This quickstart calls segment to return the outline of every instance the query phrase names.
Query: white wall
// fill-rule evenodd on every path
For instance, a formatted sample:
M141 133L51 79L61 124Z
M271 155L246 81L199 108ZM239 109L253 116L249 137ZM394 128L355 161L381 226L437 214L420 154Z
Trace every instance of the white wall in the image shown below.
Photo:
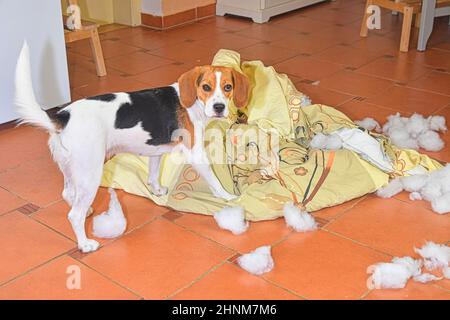
M70 93L64 37L64 32L62 22L60 1L52 0L0 0L0 39L1 43L0 58L1 67L0 76L0 124L17 118L12 102L14 93L14 76L16 61L25 38L30 47L32 77L37 101L46 109L54 107L70 101Z
M162 16L162 1L160 0L142 0L141 7L142 12L157 16Z

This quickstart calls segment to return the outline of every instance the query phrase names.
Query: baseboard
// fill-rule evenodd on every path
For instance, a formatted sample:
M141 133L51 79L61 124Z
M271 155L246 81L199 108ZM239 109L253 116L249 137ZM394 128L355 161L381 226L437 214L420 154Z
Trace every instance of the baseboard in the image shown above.
M187 23L194 22L207 17L215 16L216 10L216 4L210 4L210 5L199 7L181 12L166 16L156 16L146 13L141 13L141 17L142 25L148 27L159 30L163 30L171 28L182 25Z

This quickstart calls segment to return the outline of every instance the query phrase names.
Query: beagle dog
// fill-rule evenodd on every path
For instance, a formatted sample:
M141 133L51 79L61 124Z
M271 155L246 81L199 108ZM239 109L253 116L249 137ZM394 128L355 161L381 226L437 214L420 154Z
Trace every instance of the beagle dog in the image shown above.
M34 95L30 72L29 51L26 43L22 50L17 64L15 81L16 91L15 103L22 123L28 123L46 129L49 133L49 148L64 177L63 199L72 207L68 216L77 239L79 249L84 252L95 251L99 245L97 241L87 238L85 230L85 219L91 207L101 181L104 161L108 157L121 152L127 152L149 157L149 175L148 182L155 195L165 195L168 191L166 187L160 185L159 177L161 156L172 151L177 145L184 152L187 160L208 184L214 195L228 201L236 197L225 190L211 169L203 144L205 127L210 118L226 118L229 113L228 105L231 99L237 108L245 107L249 97L249 81L244 75L230 68L209 66L197 67L182 75L176 83L170 86L139 91L111 93L78 100L66 106L50 117L38 104ZM190 142L176 134L181 129L188 130L190 137Z

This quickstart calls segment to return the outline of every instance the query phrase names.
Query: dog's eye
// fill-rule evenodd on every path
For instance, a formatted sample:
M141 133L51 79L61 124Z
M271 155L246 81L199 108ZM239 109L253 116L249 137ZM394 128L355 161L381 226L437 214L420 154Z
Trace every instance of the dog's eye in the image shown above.
M232 85L228 84L224 86L224 91L226 92L230 92L232 89Z
M211 91L211 87L209 85L205 84L202 86L202 87L205 92L210 92Z

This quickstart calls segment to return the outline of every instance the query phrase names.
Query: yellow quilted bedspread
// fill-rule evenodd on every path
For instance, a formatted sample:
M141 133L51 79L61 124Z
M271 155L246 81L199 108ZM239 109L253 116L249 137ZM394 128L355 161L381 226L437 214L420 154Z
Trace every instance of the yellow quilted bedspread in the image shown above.
M231 67L247 75L252 84L251 97L248 105L240 114L232 105L230 116L227 120L215 120L210 123L207 130L220 130L229 141L206 138L205 146L213 145L222 150L227 160L220 164L213 164L213 169L226 190L240 196L231 203L214 197L206 184L190 166L179 162L181 156L174 154L165 156L161 169L161 183L169 188L169 194L161 197L154 196L146 183L148 174L147 158L129 154L119 154L105 164L102 186L123 189L127 192L146 197L160 205L171 207L176 210L204 214L212 214L225 206L239 205L245 208L246 218L253 221L273 219L283 215L282 209L285 202L291 200L311 211L339 204L375 191L387 183L390 177L401 175L418 166L430 170L440 168L441 164L426 156L412 150L400 150L391 145L388 139L380 135L370 134L380 142L380 147L392 162L393 170L385 172L350 150L345 149L334 151L313 150L309 148L309 140L317 132L330 133L342 128L357 128L350 118L332 107L316 104L309 105L309 99L297 90L286 75L279 74L271 67L266 67L259 61L246 61L241 63L239 53L227 50L219 50L212 64ZM245 125L237 123L237 117L248 119ZM253 162L245 161L252 156ZM245 135L251 131L252 135Z

